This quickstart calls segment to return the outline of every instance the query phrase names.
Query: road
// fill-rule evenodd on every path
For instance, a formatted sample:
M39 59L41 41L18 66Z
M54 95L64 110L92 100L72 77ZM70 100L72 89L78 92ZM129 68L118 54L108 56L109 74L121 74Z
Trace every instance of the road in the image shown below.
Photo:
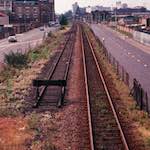
M50 28L49 27L45 28L45 31L42 31L41 32L39 28L36 28L27 32L21 34L17 34L16 36L18 41L14 43L10 43L7 38L5 39L0 40L0 62L4 63L3 62L4 56L5 53L9 53L10 51L14 51L14 52L18 50L23 52L29 49L29 48L33 48L38 45L42 43L43 37L44 36L44 32L54 31L57 29L53 27Z
M107 27L103 25L100 25L92 24L91 27L96 35L97 35L102 42L103 37L105 40L104 42L105 46L110 53L119 61L120 65L122 65L129 74L130 75L130 79L136 78L141 84L143 88L147 91L149 96L149 101L150 99L150 53L148 53L148 51L150 52L150 47L147 47L146 52L147 50L147 54L145 51L140 45L139 48L137 43L137 46L132 45L130 39L126 38L120 38L120 36L113 31Z

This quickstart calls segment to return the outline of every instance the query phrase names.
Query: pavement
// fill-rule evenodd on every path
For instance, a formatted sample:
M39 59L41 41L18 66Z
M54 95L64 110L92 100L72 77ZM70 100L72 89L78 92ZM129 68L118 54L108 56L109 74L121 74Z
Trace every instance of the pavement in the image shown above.
M40 31L40 28L36 28L27 32L20 34L16 34L17 40L17 42L13 43L8 42L8 39L7 38L0 40L0 63L3 63L4 55L5 54L10 53L8 52L13 51L15 52L19 50L20 51L24 52L41 44L43 40L44 35L45 33L51 31L53 32L58 29L54 27L48 27L43 30L45 31Z
M150 47L146 46L143 45L125 36L118 33L117 33L110 28L109 28L104 25L102 25L92 24L91 27L96 35L97 35L102 42L103 38L105 39L104 44L108 51L115 57L118 62L119 60L120 65L124 67L127 72L129 73L130 77L130 79L136 78L141 84L145 91L147 91L149 96L149 101L150 99Z

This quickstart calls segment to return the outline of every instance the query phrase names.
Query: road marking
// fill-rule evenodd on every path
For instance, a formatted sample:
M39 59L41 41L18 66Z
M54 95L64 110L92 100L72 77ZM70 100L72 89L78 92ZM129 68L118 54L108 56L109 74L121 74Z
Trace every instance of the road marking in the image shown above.
M135 58L135 56L133 55L130 57Z
M146 64L144 64L144 67L148 67L148 65Z
M129 52L126 54L130 55L132 53Z
M137 62L141 62L141 60L139 59L137 59Z

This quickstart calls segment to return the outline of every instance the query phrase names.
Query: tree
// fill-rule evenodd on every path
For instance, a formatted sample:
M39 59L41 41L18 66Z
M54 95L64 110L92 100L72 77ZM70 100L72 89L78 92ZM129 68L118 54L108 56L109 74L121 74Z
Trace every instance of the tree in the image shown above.
M60 24L61 26L69 24L68 23L68 21L66 17L64 16L66 15L61 15L60 20Z

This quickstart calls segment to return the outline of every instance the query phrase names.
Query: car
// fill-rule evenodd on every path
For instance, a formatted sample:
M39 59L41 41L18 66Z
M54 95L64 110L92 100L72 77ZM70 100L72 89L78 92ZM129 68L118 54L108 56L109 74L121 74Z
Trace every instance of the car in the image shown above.
M44 27L40 27L40 31L44 31Z
M17 42L17 40L16 35L10 35L8 38L8 42Z

